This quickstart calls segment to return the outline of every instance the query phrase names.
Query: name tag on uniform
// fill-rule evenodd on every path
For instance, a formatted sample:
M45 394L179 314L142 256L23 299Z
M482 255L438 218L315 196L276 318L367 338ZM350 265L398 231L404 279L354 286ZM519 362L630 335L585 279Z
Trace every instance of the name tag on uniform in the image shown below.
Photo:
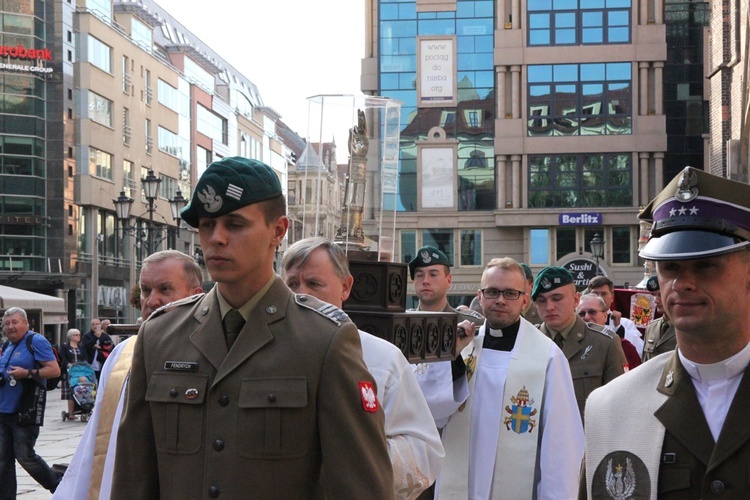
M178 361L166 361L164 367L165 370L172 371L197 371L198 367L198 362Z

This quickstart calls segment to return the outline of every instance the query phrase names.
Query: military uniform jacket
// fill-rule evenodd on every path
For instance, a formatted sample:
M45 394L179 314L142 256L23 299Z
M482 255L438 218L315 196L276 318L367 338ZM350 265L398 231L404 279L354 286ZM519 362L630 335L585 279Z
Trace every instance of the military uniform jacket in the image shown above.
M446 305L442 311L439 312L454 313L458 315L457 323L460 323L465 320L470 321L475 324L477 328L481 327L484 323L485 320L483 316L475 311L464 312L456 310L446 303ZM419 306L413 311L423 311Z
M603 498L603 489L607 487L606 464L589 463L590 455L600 456L610 452L626 453L631 450L638 458L631 457L633 484L630 498L658 498L662 500L678 500L724 498L738 499L750 497L750 404L750 366L746 367L716 443L713 438L697 396L692 380L680 361L678 354L674 352L659 356L592 395L587 413L601 422L619 421L622 425L596 425L586 426L586 484L582 486L579 498L591 498ZM649 396L645 391L658 392L665 400L653 412L638 402ZM643 478L653 450L658 478ZM663 429L650 428L643 425L650 416L649 410ZM640 456L634 450L645 448L659 447ZM601 449L595 454L591 452L593 446ZM654 436L663 435L656 443Z
M374 381L364 365L357 328L336 308L307 295L294 295L278 277L257 305L228 353L216 291L178 306L168 314L154 315L142 325L134 355L124 414L118 435L112 499L266 498L291 499L314 498L320 490L321 467L325 469L323 487L329 498L393 499L393 476L384 433L383 409L371 405ZM328 316L317 310L332 311Z
M663 316L651 322L646 328L645 335L645 341L642 356L644 362L660 354L674 350L677 344L674 326L670 323Z
M627 362L619 338L604 330L601 326L591 323L586 323L576 315L575 324L569 333L562 350L569 362L577 401L582 418L584 413L585 403L588 396L593 390L609 382L623 373ZM544 333L554 339L554 334L543 324L538 328Z

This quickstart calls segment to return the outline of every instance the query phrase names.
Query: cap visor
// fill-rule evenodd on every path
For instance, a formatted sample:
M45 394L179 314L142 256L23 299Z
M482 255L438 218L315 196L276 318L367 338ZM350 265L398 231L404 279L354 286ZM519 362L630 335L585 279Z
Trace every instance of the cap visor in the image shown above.
M638 254L644 259L657 261L672 260L687 260L721 255L738 251L748 246L750 242L722 234L704 231L689 231L684 230L668 233L658 237L652 237Z

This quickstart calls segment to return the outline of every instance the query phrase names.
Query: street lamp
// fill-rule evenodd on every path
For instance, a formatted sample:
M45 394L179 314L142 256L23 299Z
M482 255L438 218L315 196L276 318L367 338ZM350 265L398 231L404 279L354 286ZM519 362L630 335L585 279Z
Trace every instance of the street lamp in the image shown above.
M590 243L591 252L595 259L596 265L596 275L602 275L602 273L599 264L599 260L604 258L603 257L604 244L605 240L601 239L598 233L596 233Z
M148 255L152 255L154 248L154 243L153 239L154 227L153 220L155 209L155 201L158 195L159 186L161 182L160 178L156 177L152 169L149 169L146 177L141 179L143 188L148 205L147 210L149 216L147 230L147 251ZM118 199L113 200L115 207L117 218L122 224L123 228L123 232L137 230L136 226L128 226L134 199L127 196L123 188ZM187 201L183 196L180 190L177 190L175 197L169 200L172 216L175 220L177 225L177 234L179 234L180 220L181 222L180 211L186 206Z

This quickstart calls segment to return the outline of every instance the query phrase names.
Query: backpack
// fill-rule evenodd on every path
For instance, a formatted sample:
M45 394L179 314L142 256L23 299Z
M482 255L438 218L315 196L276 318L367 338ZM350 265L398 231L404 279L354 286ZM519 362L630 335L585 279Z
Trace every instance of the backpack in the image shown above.
M53 390L57 388L61 378L61 376L45 379L45 387L47 391ZM32 335L28 335L26 338L26 347L34 360L34 353L32 345L34 335L40 335L32 331ZM62 363L58 348L56 345L50 345L59 367L62 369ZM0 349L2 353L9 345L10 341L6 340Z

